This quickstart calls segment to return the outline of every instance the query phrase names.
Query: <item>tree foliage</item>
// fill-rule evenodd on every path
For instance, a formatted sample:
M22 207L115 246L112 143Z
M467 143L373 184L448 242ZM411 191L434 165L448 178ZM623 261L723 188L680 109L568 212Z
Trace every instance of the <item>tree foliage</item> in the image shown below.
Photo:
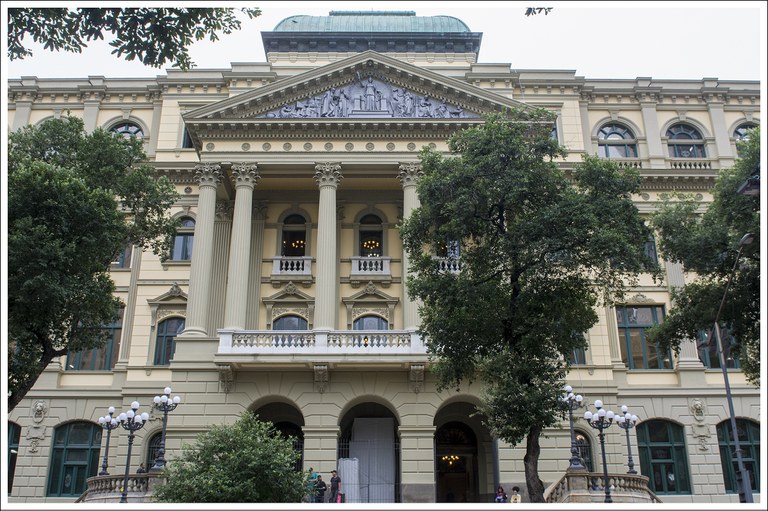
M642 250L649 233L630 197L641 181L636 169L619 169L614 162L587 156L576 168L570 181L554 160L565 152L550 136L554 117L544 109L523 109L490 116L483 125L458 132L449 140L450 158L428 149L421 154L423 174L417 186L421 204L400 229L414 270L407 285L411 296L421 301L421 331L437 361L435 371L443 388L480 378L484 386L484 412L489 427L501 438L515 444L529 437L525 464L529 493L533 501L543 500L543 484L537 475L538 439L543 428L555 424L564 412L557 398L561 395L568 363L564 357L586 344L582 334L598 321L594 306L623 296L624 285L633 283L641 271L657 271ZM435 257L455 256L454 244L459 243L460 272L443 271Z
M119 301L113 295L114 285L108 273L111 263L129 243L167 255L177 224L166 216L177 195L168 179L155 179L151 167L140 163L145 157L140 140L120 138L101 129L85 134L82 120L68 117L27 127L9 135L8 172L8 272L9 408L13 409L35 382L42 371L55 357L80 350L103 346L107 337L98 327L113 320Z
M65 51L79 53L87 46L87 41L104 39L105 34L114 34L114 39L109 43L114 49L111 53L128 60L138 59L145 65L160 67L168 61L185 70L194 66L187 50L192 43L207 38L216 42L219 38L219 33L228 34L240 29L241 23L235 10L230 8L103 8L83 8L70 10L65 8L9 8L8 13L8 55L11 60L25 58L33 53L23 45L24 36L29 35L36 42L44 44L44 48L53 51ZM262 14L258 8L242 8L241 11L251 19Z
M251 412L244 412L233 425L214 425L210 430L200 434L194 445L184 445L181 456L169 462L166 469L167 482L155 490L154 497L157 502L232 503L299 503L306 495L308 475L293 469L301 454L294 449L292 439L283 437L270 422L262 422Z
M704 213L700 214L704 204L691 195L671 194L667 196L652 222L659 235L659 248L668 260L682 263L686 270L695 273L697 277L695 281L673 291L674 306L662 323L649 331L650 339L657 340L664 346L679 351L683 339L697 339L700 331L711 332L725 289L728 278L734 266L741 238L748 232L754 235L753 243L745 245L730 287L720 319L721 326L727 326L736 343L733 349L748 379L757 386L760 380L760 236L759 196L740 195L737 190L760 166L760 127L750 130L747 140L739 143L740 157L734 166L721 172L714 186L712 202Z

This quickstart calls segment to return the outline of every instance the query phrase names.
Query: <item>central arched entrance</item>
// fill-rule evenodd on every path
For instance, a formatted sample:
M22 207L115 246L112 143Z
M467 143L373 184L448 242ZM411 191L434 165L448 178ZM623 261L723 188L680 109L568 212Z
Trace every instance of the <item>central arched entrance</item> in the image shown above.
M400 451L397 418L391 410L380 404L373 402L364 402L352 407L343 415L340 425L340 436L338 446L338 469L342 482L342 490L345 494L345 503L391 503L400 502Z

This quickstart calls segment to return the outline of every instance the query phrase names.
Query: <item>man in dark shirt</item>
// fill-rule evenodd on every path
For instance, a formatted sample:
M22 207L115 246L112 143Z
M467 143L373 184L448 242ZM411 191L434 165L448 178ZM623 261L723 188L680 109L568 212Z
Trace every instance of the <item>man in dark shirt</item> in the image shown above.
M329 502L334 503L336 502L338 493L339 493L341 480L334 469L331 473L332 475L330 482L331 482L330 493L330 497Z
M323 481L322 476L318 474L315 484L314 488L315 492L315 498L314 502L319 503L324 503L324 495L326 491L327 487L326 483Z

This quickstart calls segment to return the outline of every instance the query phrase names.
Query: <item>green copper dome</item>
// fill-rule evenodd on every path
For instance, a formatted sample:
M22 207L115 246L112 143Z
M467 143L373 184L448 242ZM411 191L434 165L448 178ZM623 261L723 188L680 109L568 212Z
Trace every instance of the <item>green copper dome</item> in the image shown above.
M293 15L283 20L276 25L273 32L333 32L338 33L345 32L368 33L378 32L397 33L467 33L471 31L463 21L451 16L416 16L414 11L331 11L328 16Z

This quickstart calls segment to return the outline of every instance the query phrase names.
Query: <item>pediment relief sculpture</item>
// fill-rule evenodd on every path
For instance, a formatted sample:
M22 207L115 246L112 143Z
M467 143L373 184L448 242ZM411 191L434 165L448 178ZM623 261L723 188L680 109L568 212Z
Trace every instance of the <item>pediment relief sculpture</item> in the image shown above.
M341 87L333 87L321 93L289 103L258 116L262 118L433 118L437 119L480 118L473 112L467 112L460 106L430 97L375 77L357 72L355 76L356 80Z

